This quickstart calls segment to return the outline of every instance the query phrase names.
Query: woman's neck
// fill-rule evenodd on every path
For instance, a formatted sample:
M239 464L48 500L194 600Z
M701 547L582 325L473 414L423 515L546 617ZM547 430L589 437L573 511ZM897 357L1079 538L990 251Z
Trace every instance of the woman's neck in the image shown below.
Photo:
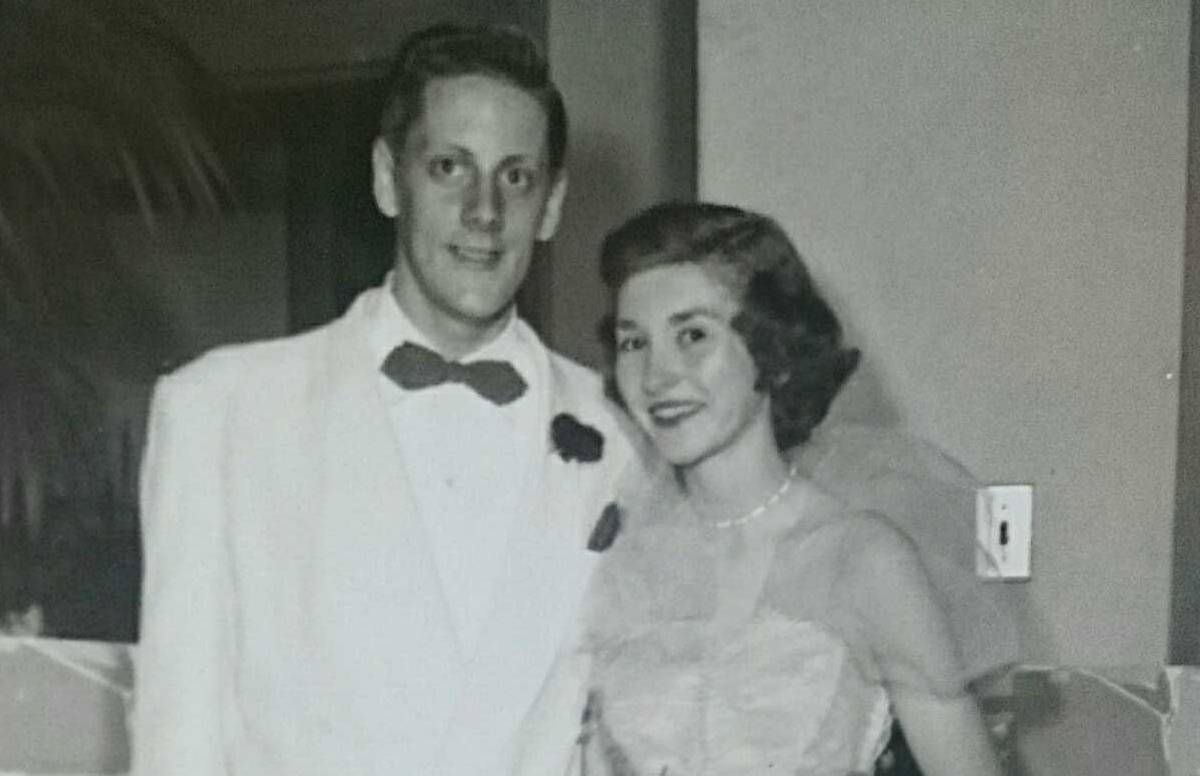
M775 495L789 478L788 466L771 438L767 444L741 444L721 452L683 470L682 479L684 490L692 507L703 520L714 523L737 521L765 504Z

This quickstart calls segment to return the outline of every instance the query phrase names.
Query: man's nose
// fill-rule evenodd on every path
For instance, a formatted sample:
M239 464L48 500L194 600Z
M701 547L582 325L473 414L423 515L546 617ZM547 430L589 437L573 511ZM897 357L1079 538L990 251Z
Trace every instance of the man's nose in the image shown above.
M491 231L499 228L503 222L503 201L499 186L488 176L479 175L473 180L465 195L463 205L463 221L471 227Z

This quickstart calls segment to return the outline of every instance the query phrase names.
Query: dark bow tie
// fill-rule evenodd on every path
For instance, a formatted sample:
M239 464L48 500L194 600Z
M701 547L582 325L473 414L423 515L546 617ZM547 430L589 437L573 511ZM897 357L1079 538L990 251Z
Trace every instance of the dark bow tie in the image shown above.
M466 363L448 361L436 352L415 343L406 342L392 350L381 367L384 374L405 389L416 390L449 382L464 383L482 396L498 405L508 404L522 396L526 389L526 383L514 367L509 362L494 360L482 360Z

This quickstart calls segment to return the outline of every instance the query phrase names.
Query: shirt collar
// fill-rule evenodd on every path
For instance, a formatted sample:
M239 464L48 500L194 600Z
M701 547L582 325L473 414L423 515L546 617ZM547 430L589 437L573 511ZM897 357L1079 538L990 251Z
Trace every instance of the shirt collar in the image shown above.
M394 348L406 341L421 345L434 351L438 350L403 310L393 294L394 272L389 272L378 292L373 308L369 314L368 339L374 363L381 366ZM533 372L532 365L525 337L519 324L519 318L511 308L506 314L505 324L493 339L457 360L462 361L472 361L482 359L496 359L510 362L528 383Z

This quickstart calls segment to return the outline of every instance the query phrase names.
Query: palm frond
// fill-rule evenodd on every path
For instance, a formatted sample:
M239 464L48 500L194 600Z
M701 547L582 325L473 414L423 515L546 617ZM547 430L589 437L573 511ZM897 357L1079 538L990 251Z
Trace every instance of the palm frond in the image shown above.
M73 493L92 494L104 488L104 442L98 438L103 410L96 376L106 371L133 378L153 373L171 347L170 326L116 256L110 233L113 212L138 211L151 229L161 213L220 210L234 198L202 119L220 97L220 88L155 12L152 0L0 0L0 229L0 529L20 521L35 533L46 500Z
M0 240L5 262L40 262L40 252L28 248L44 241L38 233L66 220L85 226L95 244L105 210L127 197L152 225L156 210L217 209L230 199L231 190L199 117L216 86L186 49L178 43L148 3L131 0L0 0L0 110L5 118L0 133L0 203L8 222ZM28 305L45 291L45 273L28 266L17 292Z
M101 430L94 422L101 415L99 395L89 376L67 359L54 359L54 349L33 336L17 335L10 329L0 330L0 526L12 525L20 517L34 534L39 530L43 505L51 499L63 499L76 494L94 494L103 490L100 456Z

